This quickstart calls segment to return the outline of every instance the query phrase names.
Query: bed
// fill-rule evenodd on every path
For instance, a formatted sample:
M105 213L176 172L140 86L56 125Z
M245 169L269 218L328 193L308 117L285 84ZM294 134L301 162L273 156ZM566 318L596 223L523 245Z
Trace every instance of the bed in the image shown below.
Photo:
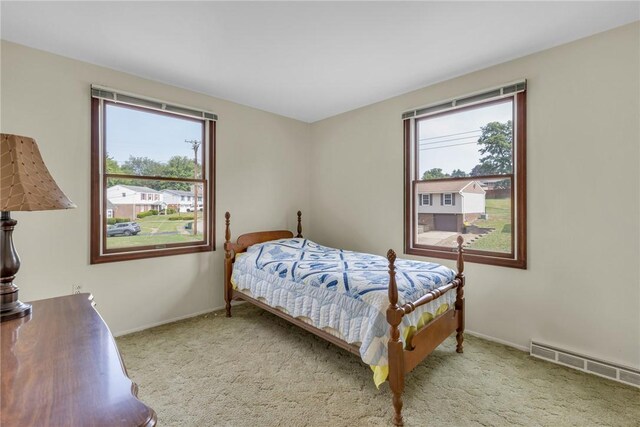
M396 425L403 425L402 410L402 397L405 376L450 335L455 332L457 341L456 352L463 353L464 311L464 272L462 237L458 237L457 272L439 264L398 259L392 249L388 251L386 258L374 255L329 248L302 237L301 211L298 211L297 235L285 230L255 232L241 235L235 243L231 243L230 214L225 213L225 280L224 293L227 317L231 317L231 301L241 300L254 304L360 357L372 370L376 387L388 380L391 389L394 412L392 421Z

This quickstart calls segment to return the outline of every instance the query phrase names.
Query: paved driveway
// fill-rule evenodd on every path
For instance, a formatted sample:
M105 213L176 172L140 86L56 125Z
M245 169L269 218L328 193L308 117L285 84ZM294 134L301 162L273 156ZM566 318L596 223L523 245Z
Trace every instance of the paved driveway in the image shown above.
M453 237L459 235L455 232L443 231L429 231L427 232L418 234L416 243L426 245L434 245L441 246L443 242Z
M457 247L457 237L460 233L445 231L434 231L436 230L418 234L417 239L417 244L452 247ZM461 234L465 242L465 246L481 235L478 234L466 233L468 234Z

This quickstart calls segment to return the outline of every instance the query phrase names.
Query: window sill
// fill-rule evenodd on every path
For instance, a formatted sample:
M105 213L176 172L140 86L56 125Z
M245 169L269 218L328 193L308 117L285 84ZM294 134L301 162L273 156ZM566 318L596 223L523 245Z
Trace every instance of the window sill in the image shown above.
M517 259L474 254L464 253L464 262L492 265L503 267L522 269L527 269L526 259ZM450 250L441 250L425 249L406 247L405 250L405 254L427 257L453 260L457 259L457 251L453 248Z
M91 254L90 264L98 264L123 261L144 259L175 255L215 251L215 247L211 244L198 246L182 247L144 251L120 252L109 254Z

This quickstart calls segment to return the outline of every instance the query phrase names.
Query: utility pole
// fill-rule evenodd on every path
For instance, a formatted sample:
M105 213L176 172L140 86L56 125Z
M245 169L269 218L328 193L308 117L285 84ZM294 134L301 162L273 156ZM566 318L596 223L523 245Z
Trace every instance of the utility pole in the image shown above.
M194 151L194 179L198 179L198 150L202 142L198 140L185 140L186 143L191 144L192 148ZM194 236L197 236L197 231L198 209L198 184L194 182L194 209L193 232Z

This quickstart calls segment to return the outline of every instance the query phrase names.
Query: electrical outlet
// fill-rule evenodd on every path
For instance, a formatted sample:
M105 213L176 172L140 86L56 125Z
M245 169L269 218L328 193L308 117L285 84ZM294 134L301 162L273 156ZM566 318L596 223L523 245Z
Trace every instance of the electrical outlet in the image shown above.
M72 293L74 294L78 294L82 293L83 289L82 290L82 285L73 285L72 289Z

